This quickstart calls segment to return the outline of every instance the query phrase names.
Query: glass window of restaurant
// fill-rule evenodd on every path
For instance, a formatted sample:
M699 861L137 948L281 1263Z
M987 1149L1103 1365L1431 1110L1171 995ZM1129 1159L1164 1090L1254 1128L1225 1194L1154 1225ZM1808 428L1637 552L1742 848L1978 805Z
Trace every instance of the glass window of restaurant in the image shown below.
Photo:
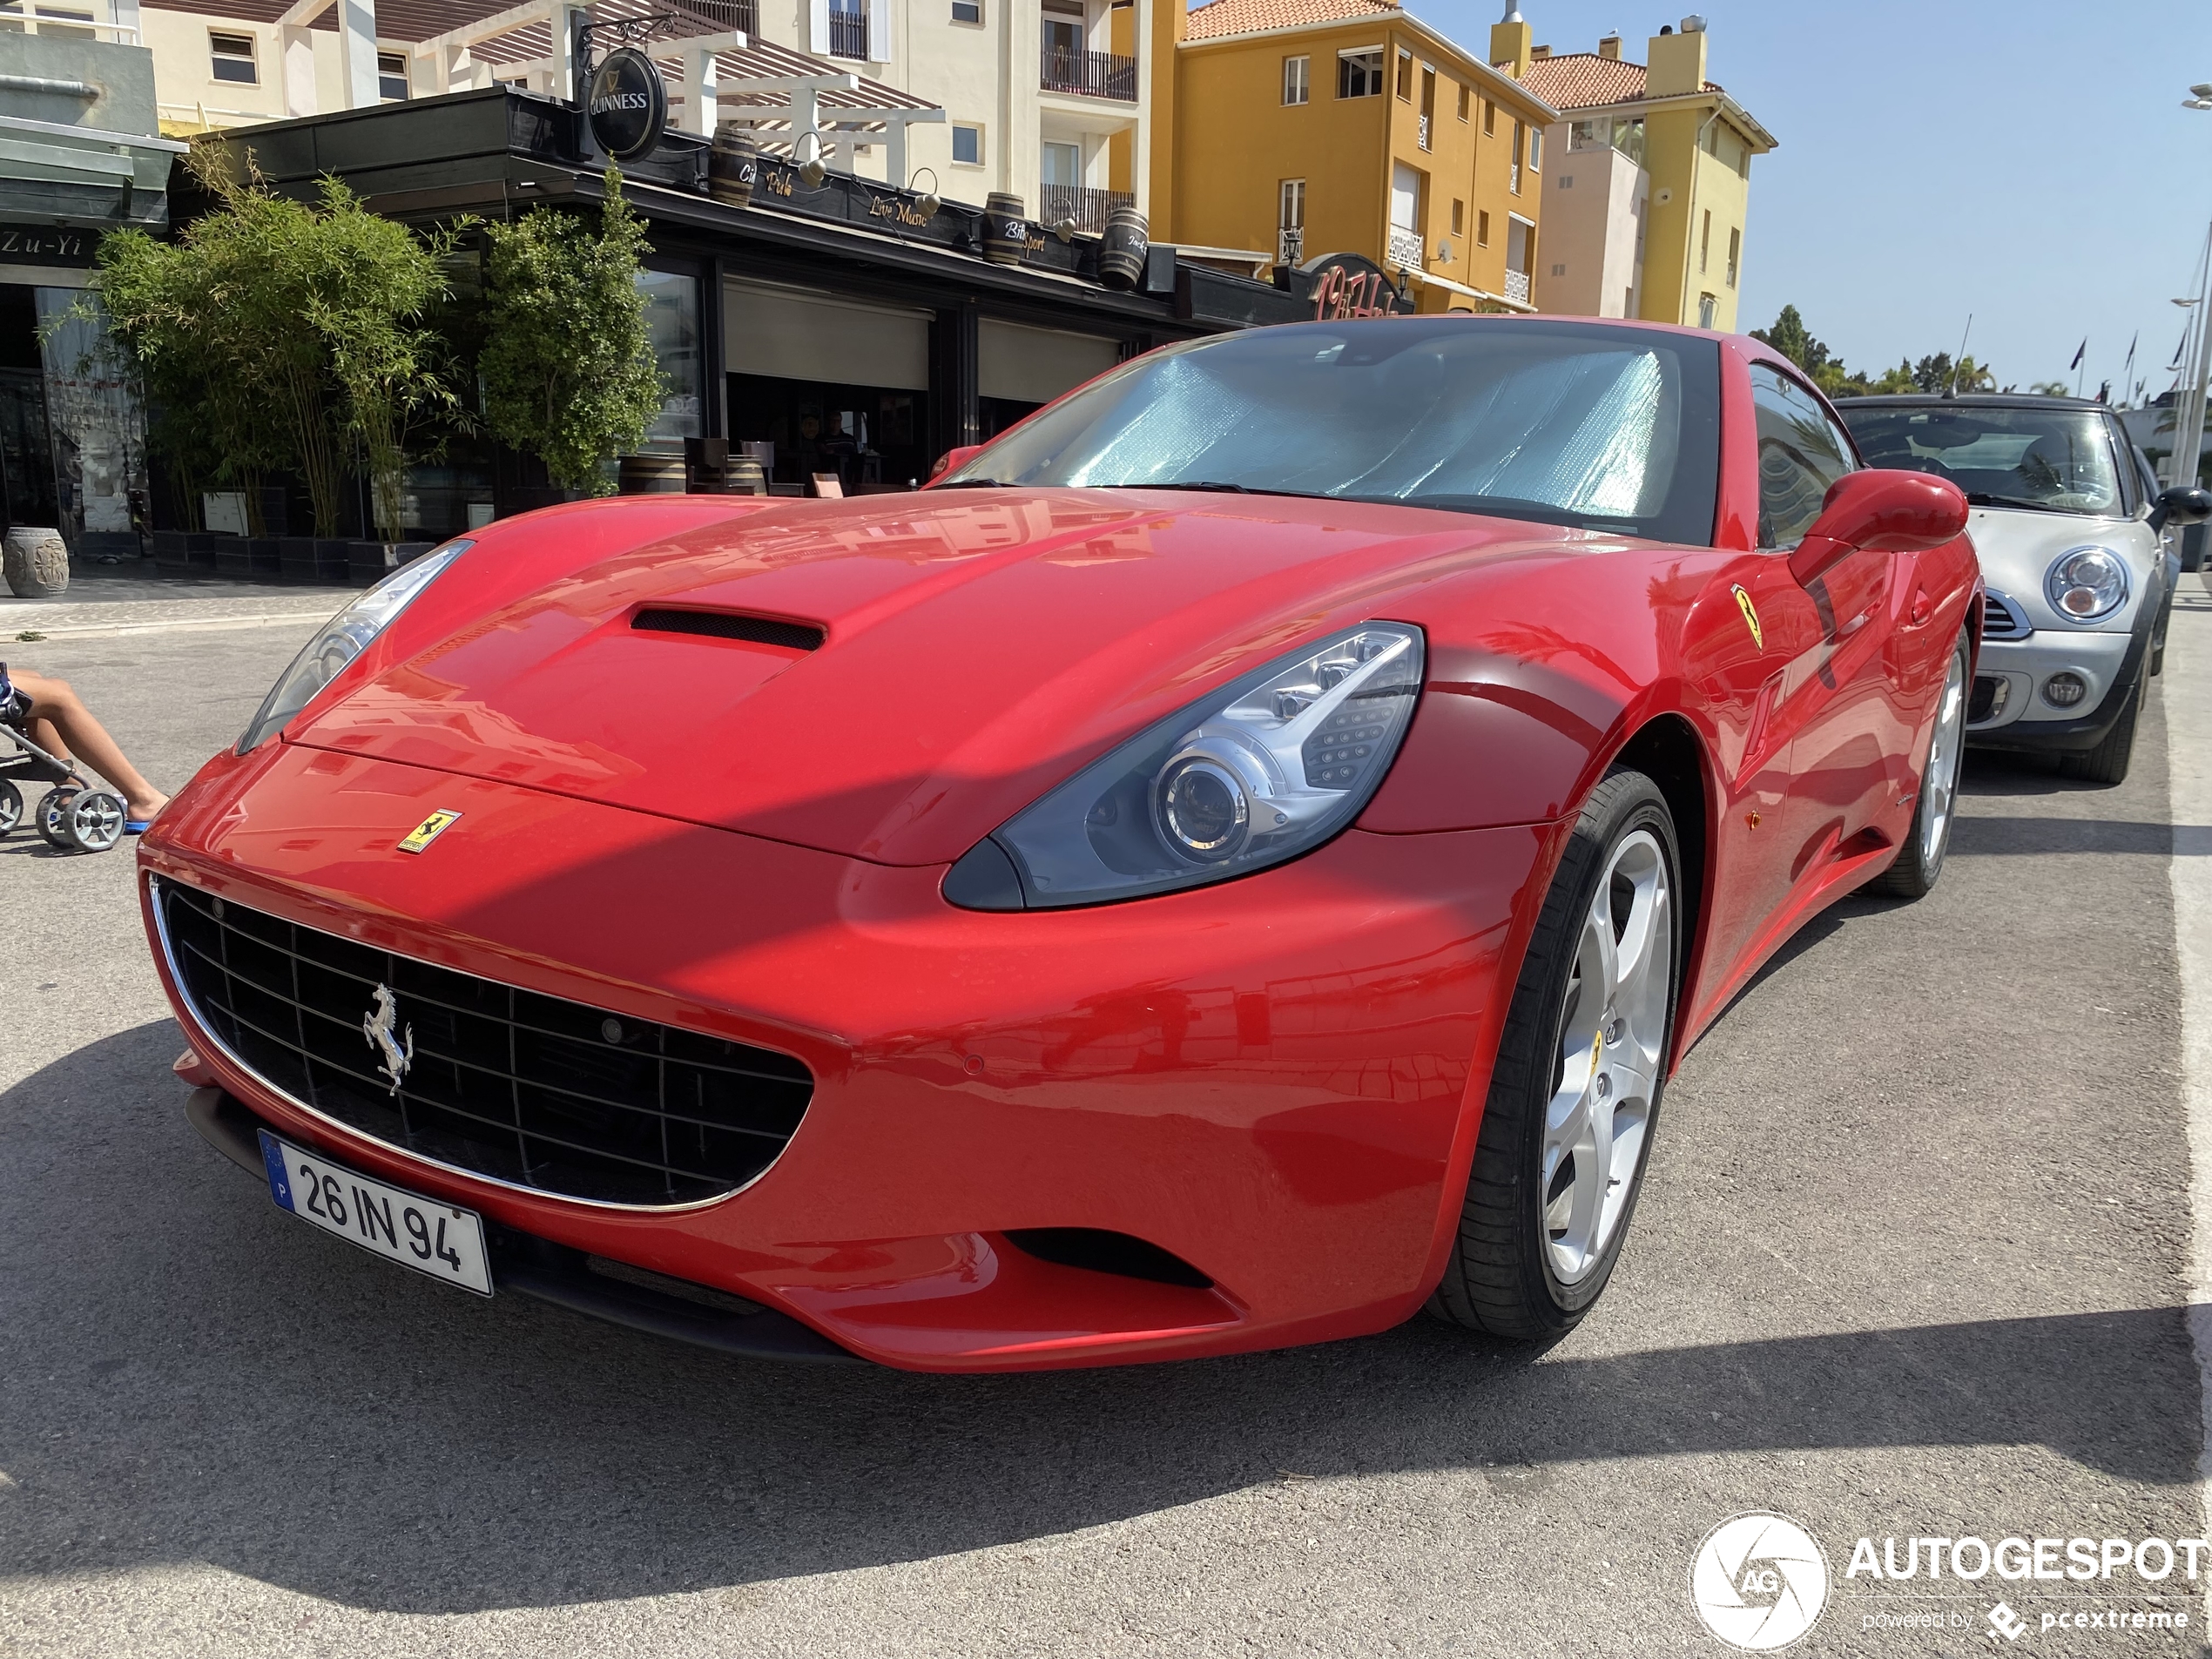
M815 476L834 474L846 496L905 488L927 477L933 462L927 417L931 312L853 300L814 290L732 280L723 293L730 437L733 454L743 448L760 462L774 489L803 491Z

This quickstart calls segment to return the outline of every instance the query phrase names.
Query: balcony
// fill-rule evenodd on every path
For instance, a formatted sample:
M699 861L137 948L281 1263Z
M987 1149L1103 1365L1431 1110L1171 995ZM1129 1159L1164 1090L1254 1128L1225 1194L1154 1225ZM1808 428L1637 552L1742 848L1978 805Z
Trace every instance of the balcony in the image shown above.
M1277 263L1285 266L1296 266L1303 261L1303 227L1285 227L1278 229Z
M1509 180L1511 192L1517 195L1522 192L1522 166L1518 161L1511 165Z
M1040 90L1133 103L1137 100L1136 61L1134 57L1087 51L1076 51L1048 43L1042 50Z
M868 29L865 14L833 9L827 17L829 56L853 61L868 61Z
M1103 233L1109 216L1116 207L1134 206L1135 197L1131 192L1045 183L1040 185L1040 223L1049 229L1073 219L1076 231L1095 234Z
M1386 263L1414 272L1426 269L1423 239L1417 231L1393 226L1386 233Z
M1507 269L1504 277L1504 295L1508 300L1523 303L1529 303L1531 290L1530 276L1527 272Z
M1420 149L1425 152L1431 150L1433 135L1433 117L1425 113L1418 117L1418 143Z

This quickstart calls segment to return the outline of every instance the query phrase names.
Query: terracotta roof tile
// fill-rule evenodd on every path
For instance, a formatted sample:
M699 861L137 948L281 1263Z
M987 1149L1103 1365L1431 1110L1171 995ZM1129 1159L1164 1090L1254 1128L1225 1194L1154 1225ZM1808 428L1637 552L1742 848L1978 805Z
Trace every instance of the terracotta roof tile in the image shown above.
M1185 39L1196 41L1302 25L1392 15L1401 10L1395 0L1214 0L1188 12Z
M1647 66L1602 57L1593 52L1559 55L1533 61L1521 78L1522 84L1555 109L1564 111L1637 101L1647 96ZM1703 90L1716 93L1723 89L1708 80Z

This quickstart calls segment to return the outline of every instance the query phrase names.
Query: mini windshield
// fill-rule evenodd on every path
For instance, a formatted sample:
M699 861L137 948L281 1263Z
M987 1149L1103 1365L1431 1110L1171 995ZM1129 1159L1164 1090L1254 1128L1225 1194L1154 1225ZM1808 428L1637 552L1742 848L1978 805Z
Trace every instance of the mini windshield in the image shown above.
M2114 450L2105 419L2088 409L1993 408L1959 404L1932 406L1844 406L1840 410L1870 467L1914 469L1951 479L1975 504L2114 516L2123 511Z
M1582 324L1443 317L1277 326L1172 347L1136 360L992 445L944 482L1218 489L1389 502L1514 517L1696 544L1710 543L1717 475L1717 346L1694 337Z

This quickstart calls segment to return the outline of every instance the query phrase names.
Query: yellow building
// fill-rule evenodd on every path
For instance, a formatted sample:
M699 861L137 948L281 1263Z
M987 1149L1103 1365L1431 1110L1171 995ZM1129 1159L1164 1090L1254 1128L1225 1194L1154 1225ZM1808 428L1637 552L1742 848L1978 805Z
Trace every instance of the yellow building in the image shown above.
M1559 113L1512 73L1470 53L1388 0L1214 0L1182 17L1182 37L1154 54L1156 118L1171 140L1153 148L1151 189L1153 239L1203 249L1251 250L1253 264L1296 264L1325 253L1356 252L1411 280L1420 309L1528 310L1540 235L1544 134ZM1517 22L1494 30L1493 51L1516 44L1525 64L1528 30Z
M1534 47L1519 71L1523 84L1561 112L1548 149L1554 162L1544 185L1548 247L1537 275L1537 299L1544 310L1737 329L1751 158L1777 147L1773 136L1706 75L1708 39L1702 18L1692 16L1648 40L1648 65L1622 59L1619 36L1606 37L1595 52L1554 55L1548 47Z

